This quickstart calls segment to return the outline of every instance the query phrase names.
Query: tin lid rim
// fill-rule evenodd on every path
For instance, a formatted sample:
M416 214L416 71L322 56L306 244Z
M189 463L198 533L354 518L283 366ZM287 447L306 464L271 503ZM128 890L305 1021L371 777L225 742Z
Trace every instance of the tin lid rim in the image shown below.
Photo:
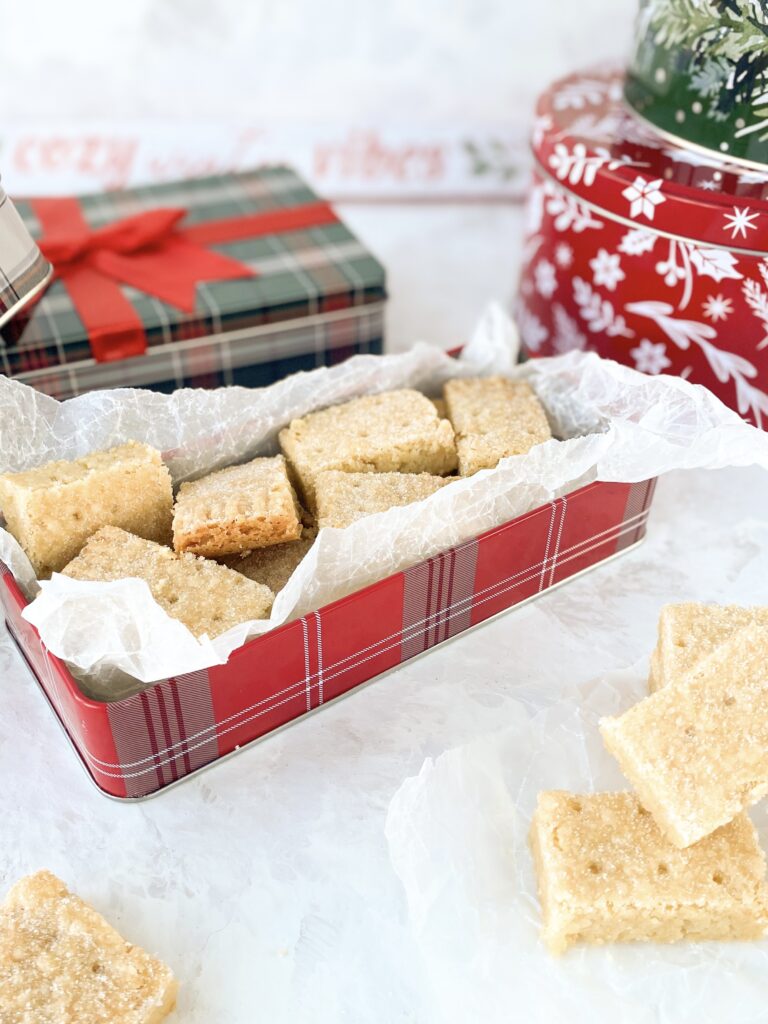
M531 143L536 163L566 194L611 218L627 220L631 227L676 237L695 243L743 253L768 254L768 166L754 170L726 155L687 144L682 147L636 113L623 96L624 73L614 67L581 70L557 79L540 97L535 110L538 120ZM758 175L753 181L740 181L744 173Z
M543 166L534 151L536 173L545 178L550 185L563 194L577 197L580 206L594 213L600 214L615 223L621 224L631 229L646 231L648 234L696 246L722 250L742 256L761 258L768 256L768 246L764 249L753 249L727 245L721 242L710 241L673 232L651 225L643 225L594 202L583 198L568 188Z

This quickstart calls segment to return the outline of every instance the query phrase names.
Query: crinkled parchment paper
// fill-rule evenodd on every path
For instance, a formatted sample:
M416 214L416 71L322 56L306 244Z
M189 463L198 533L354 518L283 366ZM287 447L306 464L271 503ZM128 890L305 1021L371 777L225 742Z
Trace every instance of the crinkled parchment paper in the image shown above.
M765 1021L768 1004L768 942L738 943L619 944L603 947L575 947L558 959L548 954L539 939L540 918L533 865L526 837L539 790L564 789L580 792L627 789L626 781L601 743L596 724L600 715L620 713L647 693L645 665L566 689L557 702L544 707L518 702L505 717L507 727L426 761L419 775L404 782L390 804L386 830L392 864L404 887L411 924L436 1005L435 1019L444 1024L524 1022L528 1024L752 1024ZM753 813L765 847L768 831L764 807Z
M560 442L553 441L446 488L422 502L371 516L344 530L325 529L277 599L269 621L245 623L212 640L197 638L155 604L145 583L133 580L104 583L77 582L59 575L43 583L24 616L38 628L47 647L90 678L109 682L113 697L126 693L125 675L147 682L221 663L249 637L320 606L512 518L592 480L638 481L674 468L768 464L768 436L748 426L709 392L673 377L650 378L583 352L516 366L518 341L514 327L498 307L491 307L457 362L430 345L418 344L402 355L355 357L342 365L296 375L265 389L182 390L170 395L126 389L91 393L62 403L0 377L0 470L18 470L116 445L133 438L160 448L176 483L276 449L276 432L294 417L366 393L411 386L436 395L449 377L497 373L528 379L546 405ZM7 532L0 530L0 558L8 564L30 596L38 590L27 559Z

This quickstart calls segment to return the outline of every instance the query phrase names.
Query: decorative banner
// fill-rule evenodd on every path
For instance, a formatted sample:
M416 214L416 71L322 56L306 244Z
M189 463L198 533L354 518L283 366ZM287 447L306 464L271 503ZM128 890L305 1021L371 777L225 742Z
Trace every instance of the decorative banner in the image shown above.
M7 190L13 195L58 195L92 192L250 168L265 163L290 163L322 194L333 201L519 201L526 188L529 164L525 123L511 123L465 126L372 126L292 121L246 125L223 125L211 122L139 122L117 125L104 122L69 122L5 123L0 130L0 165Z

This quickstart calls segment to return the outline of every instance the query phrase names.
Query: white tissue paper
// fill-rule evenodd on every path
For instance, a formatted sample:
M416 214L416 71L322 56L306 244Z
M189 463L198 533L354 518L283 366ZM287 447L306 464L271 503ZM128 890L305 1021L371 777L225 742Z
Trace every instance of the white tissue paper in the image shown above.
M404 782L390 804L386 827L391 862L404 887L411 926L435 1006L434 1019L446 1024L525 1022L529 1024L616 1024L621 1021L636 1024L754 1024L764 1021L768 995L765 942L637 943L599 947L575 946L562 957L551 957L539 939L540 915L528 831L539 791L551 789L591 792L628 789L614 759L603 748L596 725L600 716L620 713L647 694L647 666L643 665L568 688L542 706L520 701L505 710L506 728L426 761L419 775ZM768 837L765 806L752 810L764 848Z
M650 377L582 352L517 365L518 332L499 307L492 306L458 360L423 342L401 355L355 357L338 366L298 374L264 389L224 388L211 391L184 389L170 395L127 389L95 392L60 403L16 382L0 378L0 471L18 471L55 459L70 458L135 439L160 448L176 484L233 463L276 451L276 433L294 417L368 393L409 386L436 396L449 377L500 374L528 380L541 397L559 438L452 485L418 503L377 514L342 530L325 528L276 600L269 620L244 623L211 640L196 638L155 603L146 585L135 581L82 583L57 574L37 587L25 556L7 532L0 530L0 555L34 600L23 614L39 631L47 647L89 680L86 688L119 697L143 683L223 663L246 639L327 603L511 519L595 479L635 482L675 468L768 464L768 436L750 427L706 390L673 377Z

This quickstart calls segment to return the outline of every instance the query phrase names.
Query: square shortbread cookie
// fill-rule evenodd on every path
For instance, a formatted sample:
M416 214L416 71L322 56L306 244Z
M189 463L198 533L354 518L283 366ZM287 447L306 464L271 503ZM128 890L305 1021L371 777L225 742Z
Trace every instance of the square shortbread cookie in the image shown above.
M320 473L315 480L315 493L319 528L330 527L343 528L363 517L397 506L404 506L423 499L445 486L451 480L427 474L385 473L347 473L333 470Z
M241 622L268 617L274 596L269 589L218 563L186 553L178 554L168 548L143 540L117 528L105 527L92 536L77 557L64 568L62 574L78 580L111 581L127 578L139 578L146 582L153 596L168 615L181 621L197 636L205 634L213 638Z
M734 633L680 680L653 693L618 717L601 719L600 730L606 746L668 839L677 846L686 847L702 839L768 793L768 629L752 624Z
M300 515L294 490L288 478L285 461L281 455L271 458L257 458L245 464L226 468L191 482L182 484L177 495L173 519L174 550L212 557L221 557L298 539L301 535Z
M283 588L316 539L317 530L313 527L304 527L300 539L255 550L241 557L234 556L224 560L227 566L249 578L268 587L275 595Z
M95 910L67 890L63 883L49 872L42 871L17 882L0 908L0 1021L4 1024L160 1024L174 1008L178 985L168 966L125 940Z
M522 454L552 437L546 414L535 393L527 382L509 380L503 377L452 379L445 384L444 393L448 417L455 431L460 475L469 476L482 469L495 467L502 458Z
M754 623L768 628L768 608L686 602L666 605L662 609L659 620L657 645L652 655L649 688L652 692L683 677L697 666L700 661L718 646L732 637L737 630Z
M95 452L73 461L51 462L31 470L0 476L0 506L9 530L25 550L39 579L61 570L80 550L88 538L103 526L116 526L149 540L168 542L171 531L172 487L170 475L158 451L145 444L130 442L106 451Z
M641 940L661 942L710 939L737 940L762 938L768 926L768 891L765 881L765 859L750 819L742 814L692 847L682 850L672 847L632 792L579 795L555 791L540 793L530 835L542 909L542 936L551 953L559 954L577 942L596 944Z
M406 389L356 398L344 404L331 407L295 420L280 432L280 444L300 487L307 507L315 514L315 480L320 471L333 469L349 472L391 472L445 474L456 469L457 460L453 431L449 422L439 417L433 403L419 392Z

